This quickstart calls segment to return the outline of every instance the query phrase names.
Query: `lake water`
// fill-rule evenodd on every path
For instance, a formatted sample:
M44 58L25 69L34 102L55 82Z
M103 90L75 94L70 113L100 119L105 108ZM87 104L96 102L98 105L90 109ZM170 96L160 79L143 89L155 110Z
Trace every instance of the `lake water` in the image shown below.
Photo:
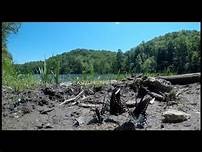
M71 82L76 80L80 80L84 79L84 76L86 80L113 80L117 79L117 74L101 74L103 75L96 74L92 77L91 75L87 75L85 76L81 74L67 74L63 75L60 75L59 77L59 81L62 82ZM40 75L36 75L34 76L38 79L40 79Z

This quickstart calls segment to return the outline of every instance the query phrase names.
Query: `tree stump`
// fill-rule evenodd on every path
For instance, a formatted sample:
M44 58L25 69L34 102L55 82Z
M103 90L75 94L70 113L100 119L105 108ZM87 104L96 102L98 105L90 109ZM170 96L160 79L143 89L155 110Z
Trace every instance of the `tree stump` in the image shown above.
M114 115L118 115L124 112L124 110L125 112L124 107L120 100L120 88L116 89L114 89L110 100L110 114Z
M146 96L146 98L144 99L142 98L140 102L140 103L137 104L135 109L134 109L133 113L136 118L138 118L140 114L146 115L144 114L146 114L146 110L149 104L149 102L153 99L150 97Z

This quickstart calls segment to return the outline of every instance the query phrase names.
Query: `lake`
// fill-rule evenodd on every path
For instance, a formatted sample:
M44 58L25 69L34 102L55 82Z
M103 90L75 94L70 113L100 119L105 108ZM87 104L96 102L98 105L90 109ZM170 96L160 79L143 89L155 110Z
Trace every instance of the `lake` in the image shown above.
M113 80L117 79L117 76L119 75L115 74L95 74L94 76L90 75L74 74L64 74L59 76L59 81L62 82L71 82L77 80L83 80L85 76L85 80ZM38 79L40 79L40 75L33 75ZM122 74L121 76L123 76Z

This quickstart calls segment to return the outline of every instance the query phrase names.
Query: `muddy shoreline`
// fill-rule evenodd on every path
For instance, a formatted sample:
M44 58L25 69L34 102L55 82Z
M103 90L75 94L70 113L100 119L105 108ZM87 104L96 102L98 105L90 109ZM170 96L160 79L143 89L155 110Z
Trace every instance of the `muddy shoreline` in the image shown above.
M16 93L10 88L3 86L2 89L2 129L5 130L113 130L118 128L129 121L131 119L130 112L136 108L133 105L137 94L131 84L133 83L134 79L129 79L122 81L116 81L112 84L96 87L83 87L79 85L69 85L71 86L59 85L41 86L35 89ZM142 128L135 128L135 130L200 130L200 83L191 83L193 84L181 85L172 85L173 90L177 91L181 90L181 92L175 101L164 102L156 100L151 104L149 104L146 111L147 115L147 124ZM109 105L111 96L113 91L116 87L120 87L120 98L122 103L127 104L125 112L118 115L111 115L109 112ZM164 123L162 113L169 109L173 109L185 112L190 115L190 118L184 121L176 123ZM102 110L105 105L105 111L102 115L102 121L100 124L97 119L95 108ZM69 102L61 105L66 100L76 97L83 89L83 94L78 100ZM126 130L131 128L129 126Z

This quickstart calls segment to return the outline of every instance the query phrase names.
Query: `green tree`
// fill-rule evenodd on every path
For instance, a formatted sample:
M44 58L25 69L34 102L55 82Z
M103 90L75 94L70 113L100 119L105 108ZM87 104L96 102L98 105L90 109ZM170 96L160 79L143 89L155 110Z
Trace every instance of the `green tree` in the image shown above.
M7 73L13 74L14 70L12 56L9 52L7 48L7 40L9 35L13 33L17 33L20 27L20 23L12 22L2 22L2 60L3 70L3 74L4 76L6 72Z

